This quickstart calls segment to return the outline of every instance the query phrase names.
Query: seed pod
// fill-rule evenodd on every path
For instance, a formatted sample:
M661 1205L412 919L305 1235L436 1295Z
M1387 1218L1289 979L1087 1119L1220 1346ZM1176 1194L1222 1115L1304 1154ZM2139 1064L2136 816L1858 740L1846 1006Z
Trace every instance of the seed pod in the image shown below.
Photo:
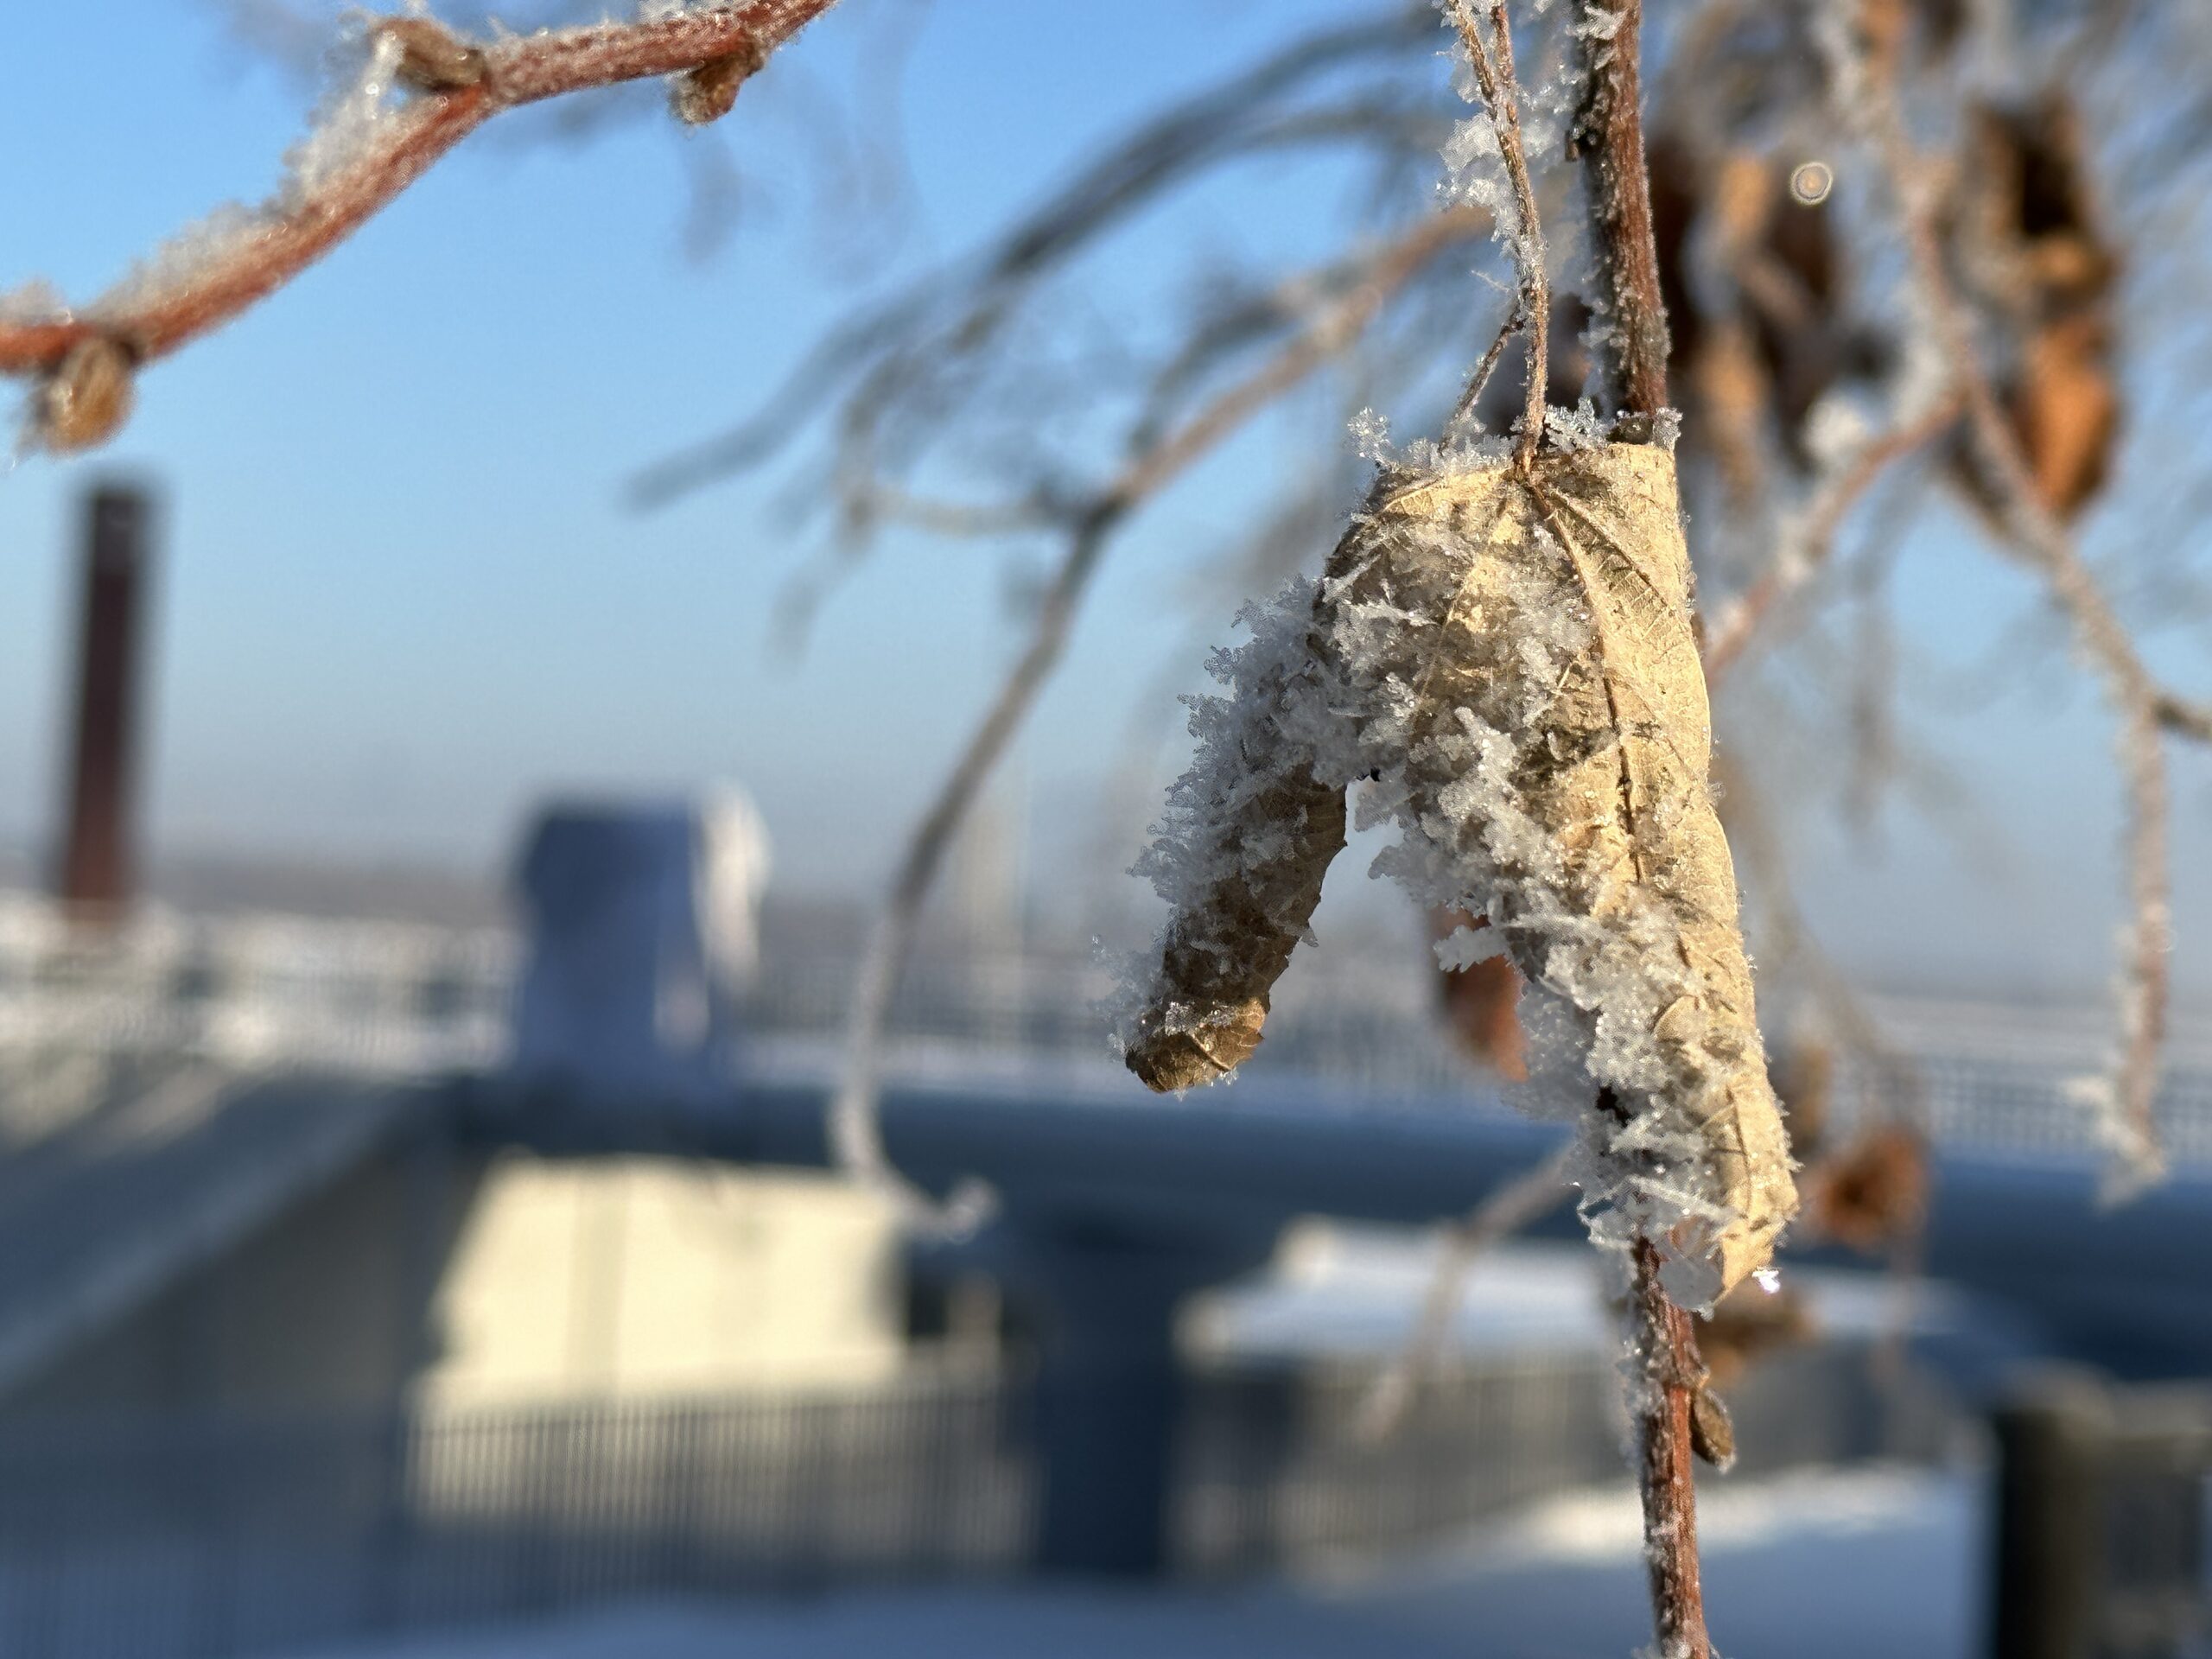
M377 25L376 34L397 42L402 54L396 71L401 79L419 90L437 93L480 85L487 71L483 52L426 16L385 19Z
M89 336L75 343L35 393L32 420L34 435L45 447L60 454L97 448L113 435L127 420L135 403L135 354L121 342L102 336Z
M675 78L671 86L671 108L679 119L689 125L708 125L728 114L744 82L763 66L767 55L756 42L749 42L742 48L702 65Z

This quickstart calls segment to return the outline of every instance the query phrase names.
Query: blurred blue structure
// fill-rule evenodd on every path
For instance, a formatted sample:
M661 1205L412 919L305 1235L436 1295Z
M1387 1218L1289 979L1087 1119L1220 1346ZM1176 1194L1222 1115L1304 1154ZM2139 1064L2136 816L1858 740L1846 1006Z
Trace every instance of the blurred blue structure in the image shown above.
M734 798L715 805L557 804L544 810L530 833L518 869L518 885L528 919L530 946L517 1006L512 1065L516 1076L540 1084L653 1092L706 1084L735 1064L735 999L754 965L750 908L765 873L766 843L749 806Z
M547 813L532 832L519 872L530 919L510 1057L465 1058L426 1041L382 1079L315 1059L212 1071L198 1091L145 1092L0 1170L0 1385L324 1190L354 1164L400 1146L582 1159L654 1153L736 1165L826 1169L828 1071L758 1044L737 1052L760 843L744 817L688 809L571 806ZM885 1144L907 1177L936 1192L980 1176L1001 1195L998 1217L978 1238L913 1249L914 1273L995 1279L1039 1337L1037 1446L1044 1487L1035 1542L1039 1563L1055 1569L1141 1576L1164 1567L1173 1432L1190 1403L1173 1335L1184 1299L1263 1262L1288 1221L1306 1215L1418 1226L1452 1219L1548 1154L1558 1134L1469 1089L1392 1091L1261 1069L1231 1090L1192 1102L1156 1100L1107 1060L1005 1053L986 1063L971 1050L930 1079L895 1082L883 1104ZM2092 1167L2059 1155L1941 1145L1923 1270L1974 1292L1974 1319L1931 1336L1928 1352L1971 1393L1996 1389L2024 1356L2073 1356L2135 1377L2212 1374L2212 1170L2200 1161L2126 1209L2099 1210ZM194 1014L162 1042L205 1044L253 1024L211 1015L197 989L219 950L158 961L160 1009ZM474 980L413 941L405 950L441 966L409 994L417 1002ZM302 1053L330 1053L321 1026L301 1014ZM1572 1236L1579 1224L1564 1210L1541 1230ZM270 1009L298 982L272 973ZM55 945L54 976L84 967ZM118 1114L149 1132L113 1135Z

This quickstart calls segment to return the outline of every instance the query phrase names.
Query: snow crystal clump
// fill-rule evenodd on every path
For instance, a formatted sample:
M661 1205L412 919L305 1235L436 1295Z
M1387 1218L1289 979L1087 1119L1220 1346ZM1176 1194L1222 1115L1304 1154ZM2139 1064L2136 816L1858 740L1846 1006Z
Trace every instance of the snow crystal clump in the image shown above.
M1461 972L1478 963L1504 954L1505 947L1501 931L1487 927L1478 929L1462 925L1433 947L1440 968L1448 972Z

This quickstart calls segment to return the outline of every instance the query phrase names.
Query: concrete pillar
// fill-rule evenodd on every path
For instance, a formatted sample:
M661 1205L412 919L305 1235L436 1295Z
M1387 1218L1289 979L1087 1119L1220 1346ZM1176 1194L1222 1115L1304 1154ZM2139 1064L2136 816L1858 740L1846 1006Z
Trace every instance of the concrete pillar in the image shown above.
M1044 1572L1139 1579L1160 1576L1170 1569L1176 1452L1188 1388L1174 1338L1178 1310L1189 1294L1255 1266L1267 1254L1266 1240L1237 1244L1118 1236L1076 1237L1062 1233L1043 1241L1024 1239L1027 1277L1042 1297L1037 1431L1044 1478L1035 1564Z

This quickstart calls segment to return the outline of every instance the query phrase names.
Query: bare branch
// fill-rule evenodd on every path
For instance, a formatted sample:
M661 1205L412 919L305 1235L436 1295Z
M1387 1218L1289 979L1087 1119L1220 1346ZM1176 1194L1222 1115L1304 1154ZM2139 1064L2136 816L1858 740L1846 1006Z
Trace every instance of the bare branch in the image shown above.
M1596 267L1605 290L1598 310L1609 324L1600 361L1614 412L1649 420L1667 407L1670 346L1654 232L1641 108L1640 52L1643 0L1620 0L1616 7L1586 0L1577 28L1587 84L1587 99L1570 141L1570 156L1586 162Z
M1979 356L1974 327L1944 257L1924 163L1913 145L1897 99L1898 35L1866 10L1856 36L1840 29L1831 37L1847 84L1857 82L1855 105L1870 130L1904 226L1914 278L1934 334L1963 400L1974 460L1988 476L1993 500L2014 556L2042 576L2055 602L2071 622L2077 645L2101 677L2120 720L2118 753L2129 804L2126 846L2131 912L2119 1063L2109 1085L2111 1114L2101 1124L2115 1159L2107 1178L2107 1195L2116 1199L2163 1178L2165 1163L2153 1114L2170 994L2169 787L2161 738L2171 707L2068 531L2045 505L2035 475Z
M1422 1382L1436 1369L1447 1344L1452 1319L1461 1300L1467 1275L1481 1255L1555 1209L1573 1191L1567 1180L1580 1147L1571 1141L1553 1155L1499 1186L1445 1236L1442 1258L1432 1272L1416 1325L1392 1363L1377 1377L1358 1409L1357 1429L1363 1439L1384 1440L1398 1427Z
M1514 196L1519 224L1512 245L1522 280L1518 312L1530 333L1520 458L1524 467L1533 461L1543 435L1546 401L1550 299L1543 255L1540 214L1527 162L1519 117L1519 87L1516 78L1510 23L1504 0L1491 0L1491 15L1495 46L1486 45L1469 0L1450 0L1450 15L1463 40L1500 148ZM1478 375L1486 379L1487 369L1478 368Z
M1028 643L909 841L865 955L849 1022L843 1073L830 1109L831 1138L842 1167L897 1198L915 1222L939 1230L969 1226L981 1210L973 1198L938 1214L896 1173L885 1155L876 1120L884 1021L922 909L960 825L1059 660L1084 594L1113 537L1128 515L1268 405L1354 341L1396 293L1443 250L1488 229L1489 215L1464 206L1437 213L1369 257L1369 274L1266 365L1220 394L1186 422L1138 450L1100 491L1070 512L1068 547L1039 606Z
M289 190L254 216L250 234L227 235L180 280L132 286L119 301L39 320L0 321L0 373L52 375L87 341L107 341L143 365L214 329L283 286L368 221L468 135L497 114L534 103L631 80L682 73L734 58L764 58L836 0L751 0L652 20L576 28L478 44L463 42L423 18L395 19L387 25L400 49L399 73L423 91L375 128L355 153L306 190Z

